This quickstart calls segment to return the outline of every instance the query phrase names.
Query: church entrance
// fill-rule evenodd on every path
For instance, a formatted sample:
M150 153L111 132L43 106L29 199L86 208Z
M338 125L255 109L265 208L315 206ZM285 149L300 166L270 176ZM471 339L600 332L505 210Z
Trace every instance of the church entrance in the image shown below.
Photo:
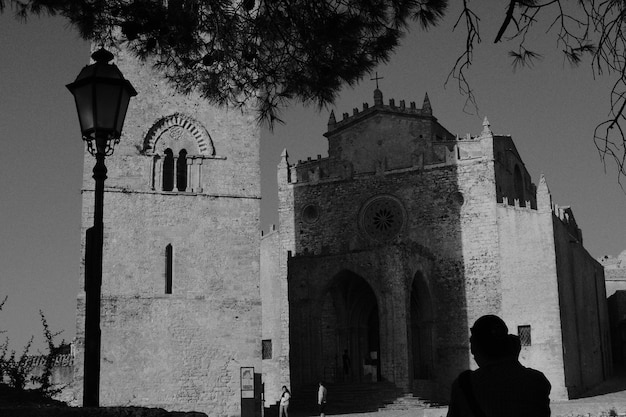
M335 278L325 298L322 314L323 350L323 358L326 365L325 378L337 382L375 382L381 380L380 355L380 330L377 298L369 284L360 276L350 271L342 271Z
M411 289L410 306L410 350L412 361L412 371L414 380L425 380L432 379L433 375L433 323L432 304L430 294L428 288L422 275L418 273L414 278L413 284Z

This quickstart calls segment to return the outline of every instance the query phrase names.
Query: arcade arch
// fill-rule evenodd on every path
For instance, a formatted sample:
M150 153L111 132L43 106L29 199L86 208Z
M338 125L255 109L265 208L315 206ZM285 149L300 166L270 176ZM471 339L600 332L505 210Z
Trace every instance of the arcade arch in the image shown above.
M376 381L380 380L381 371L380 366L380 332L379 315L377 298L373 290L364 278L351 271L345 270L336 275L324 296L321 312L322 338L322 358L325 365L324 377L338 382L361 381ZM330 367L334 368L333 372L328 372ZM335 378L327 378L332 373ZM347 355L348 363L346 363L345 355Z
M432 379L433 375L433 341L434 337L433 332L434 322L432 301L429 289L422 274L419 271L414 277L411 288L410 301L410 355L413 375L413 379Z

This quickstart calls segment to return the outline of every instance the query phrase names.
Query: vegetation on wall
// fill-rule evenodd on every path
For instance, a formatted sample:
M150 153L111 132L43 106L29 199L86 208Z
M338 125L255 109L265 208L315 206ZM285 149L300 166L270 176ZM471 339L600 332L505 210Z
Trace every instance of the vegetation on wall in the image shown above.
M60 332L52 333L41 309L40 316L43 328L43 333L47 347L47 352L44 356L44 363L41 375L32 375L32 358L29 354L33 340L32 336L19 354L14 350L9 350L9 341L7 337L0 345L0 400L0 404L9 402L16 403L29 403L58 404L58 401L53 400L53 396L59 393L62 387L52 385L52 371L55 359L63 342L58 345L53 341ZM7 301L8 297L6 295L0 304L0 312ZM29 383L34 384L35 388L27 388ZM5 333L1 329L0 333Z

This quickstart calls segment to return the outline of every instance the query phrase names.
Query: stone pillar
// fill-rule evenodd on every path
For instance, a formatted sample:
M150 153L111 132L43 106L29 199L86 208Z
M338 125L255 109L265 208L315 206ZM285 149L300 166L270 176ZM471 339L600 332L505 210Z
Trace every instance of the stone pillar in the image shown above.
M173 172L174 179L173 177L173 190L171 191L180 191L178 188L178 183L177 179L178 175L178 158L179 157L175 156L173 158L174 163L173 164L174 167Z
M187 158L186 161L186 191L191 192L193 191L192 173L192 169L193 159L191 158Z
M199 158L195 160L196 171L197 183L195 190L195 192L200 193L204 192L203 191L202 184L202 169L203 159Z
M163 167L163 159L160 155L156 155L153 160L153 177L152 186L153 190L162 191Z

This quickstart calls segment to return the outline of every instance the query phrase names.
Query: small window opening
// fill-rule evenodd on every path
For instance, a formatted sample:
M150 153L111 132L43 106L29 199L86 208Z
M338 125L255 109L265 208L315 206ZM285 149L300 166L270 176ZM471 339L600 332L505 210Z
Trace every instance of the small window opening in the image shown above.
M165 294L172 294L173 272L173 248L171 244L167 244L165 252L166 258L165 290Z
M172 150L168 148L164 151L165 156L163 162L163 174L162 185L163 191L172 191L174 187L174 158Z
M272 359L272 342L271 338L266 340L262 340L262 359Z
M178 191L185 191L187 187L187 151L184 149L179 152L176 169L176 185Z
M520 342L521 346L531 346L531 326L529 325L521 325L523 326L518 326L518 335L520 339Z

